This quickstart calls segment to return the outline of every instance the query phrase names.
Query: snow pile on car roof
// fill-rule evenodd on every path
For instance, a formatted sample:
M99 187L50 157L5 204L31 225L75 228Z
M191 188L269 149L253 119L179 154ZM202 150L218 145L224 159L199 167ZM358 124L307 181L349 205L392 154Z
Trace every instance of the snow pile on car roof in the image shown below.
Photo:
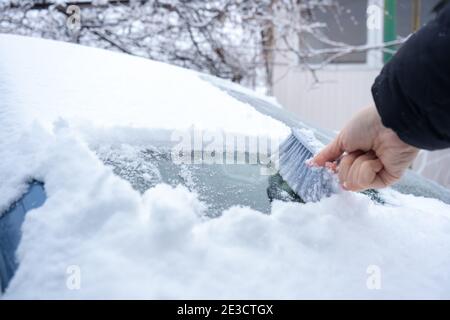
M0 35L0 42L4 50L0 53L2 67L2 81L9 83L16 94L20 94L20 100L15 103L14 108L19 108L28 121L38 121L49 128L53 122L62 117L73 125L89 123L96 126L111 127L174 129L184 129L193 126L200 130L215 130L225 127L227 131L248 135L267 135L278 137L286 135L289 130L284 124L260 113L250 106L238 101L201 78L196 72L162 63L113 52L46 40L5 35Z
M450 206L436 200L403 195L391 190L382 193L387 205L375 204L363 195L344 192L314 204L303 204L275 202L270 216L245 208L233 207L215 219L205 218L203 204L186 188L158 185L141 195L100 161L89 147L84 133L80 134L77 124L90 120L93 127L165 127L182 125L180 117L191 117L188 112L152 116L152 111L176 108L170 105L174 88L184 87L175 93L188 105L191 98L205 107L211 101L240 115L239 107L256 123L268 121L276 134L284 134L285 127L272 119L259 115L208 85L194 79L194 73L156 63L101 51L44 41L0 36L0 46L9 50L0 52L0 62L6 65L7 75L0 75L0 205L4 207L23 192L26 179L33 178L44 180L48 199L43 206L28 213L23 228L23 236L18 252L19 268L3 298L358 298L450 298L450 254ZM153 73L155 79L148 89L149 114L137 107L143 100L134 96L145 92L146 73ZM236 131L250 129L239 121L211 115L216 124L229 125ZM112 70L114 64L128 81L111 84ZM210 126L205 114L203 119L198 119L198 125ZM67 70L71 70L72 84L66 86ZM105 89L101 86L111 86L111 97ZM150 87L159 88L155 98ZM78 95L75 102L65 100ZM209 101L197 96L204 93ZM90 89L88 85L97 86L99 90ZM55 67L48 66L49 61L54 61Z

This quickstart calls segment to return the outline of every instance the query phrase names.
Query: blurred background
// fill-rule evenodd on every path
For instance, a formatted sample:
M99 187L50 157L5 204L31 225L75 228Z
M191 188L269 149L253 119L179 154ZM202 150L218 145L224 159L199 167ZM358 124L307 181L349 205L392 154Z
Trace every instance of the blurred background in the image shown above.
M122 52L168 63L203 72L238 83L264 94L275 96L281 105L307 122L326 129L339 130L357 110L373 103L370 88L376 76L407 37L436 16L449 0L212 0L99 0L87 1L0 0L0 33L10 33L65 41ZM445 186L450 188L450 151L421 152L413 169Z

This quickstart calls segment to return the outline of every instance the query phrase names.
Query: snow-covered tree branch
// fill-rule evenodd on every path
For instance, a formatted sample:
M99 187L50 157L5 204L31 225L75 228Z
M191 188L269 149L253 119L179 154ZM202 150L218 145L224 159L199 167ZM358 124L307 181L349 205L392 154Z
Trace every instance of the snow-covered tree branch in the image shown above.
M253 87L262 86L271 89L275 54L293 53L297 58L295 63L308 65L308 58L321 56L322 60L317 66L321 67L332 61L337 57L356 51L370 50L368 46L352 46L329 39L323 32L324 24L314 18L313 10L336 10L338 4L333 0L256 0L252 1L238 0L143 0L139 1L101 0L86 1L0 0L0 32L20 34L80 43L86 45L115 50L165 62L205 72ZM326 49L315 49L307 42L311 37L326 45ZM69 19L74 19L74 14L79 14L79 26L70 29ZM78 12L72 8L80 8Z

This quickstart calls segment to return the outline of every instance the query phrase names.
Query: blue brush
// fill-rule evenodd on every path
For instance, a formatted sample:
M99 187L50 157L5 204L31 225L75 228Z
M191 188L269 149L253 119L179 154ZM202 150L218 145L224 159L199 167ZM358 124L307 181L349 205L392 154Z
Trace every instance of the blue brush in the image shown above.
M311 159L318 152L321 145L311 133L301 130L293 127L292 132L286 140L280 144L279 151L279 173L295 193L299 196L306 202L316 202L335 193L336 187L336 183L332 174L328 169L321 167L315 167L307 164L307 160Z

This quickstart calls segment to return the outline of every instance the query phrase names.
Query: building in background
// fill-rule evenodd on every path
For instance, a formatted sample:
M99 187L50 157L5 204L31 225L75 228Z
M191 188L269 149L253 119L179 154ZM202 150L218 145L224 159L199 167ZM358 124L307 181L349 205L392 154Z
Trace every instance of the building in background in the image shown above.
M339 7L337 11L313 12L317 21L324 22L323 33L337 44L344 43L355 47L356 52L341 56L329 63L323 64L324 59L318 57L299 64L295 56L277 54L275 60L273 84L273 93L281 104L304 120L326 129L339 130L350 118L358 110L373 103L371 92L371 85L392 52L391 48L381 49L386 42L406 37L435 16L433 10L440 0L337 0ZM450 174L448 168L450 164L450 151L422 152L413 168L428 177L450 188ZM334 43L325 43L312 39L307 45L320 49L325 49Z

